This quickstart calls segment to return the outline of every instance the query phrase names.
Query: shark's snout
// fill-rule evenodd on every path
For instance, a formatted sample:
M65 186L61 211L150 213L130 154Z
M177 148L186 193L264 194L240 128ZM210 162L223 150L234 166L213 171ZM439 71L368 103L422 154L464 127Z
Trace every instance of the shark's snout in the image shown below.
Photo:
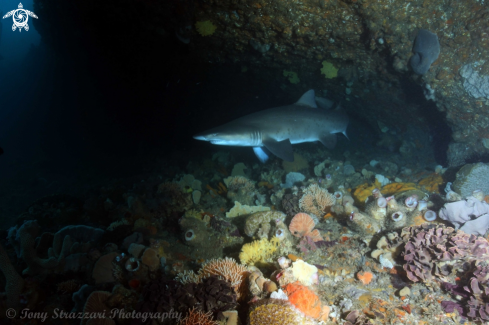
M194 135L193 138L197 140L208 141L206 137L204 135L198 134L196 135Z

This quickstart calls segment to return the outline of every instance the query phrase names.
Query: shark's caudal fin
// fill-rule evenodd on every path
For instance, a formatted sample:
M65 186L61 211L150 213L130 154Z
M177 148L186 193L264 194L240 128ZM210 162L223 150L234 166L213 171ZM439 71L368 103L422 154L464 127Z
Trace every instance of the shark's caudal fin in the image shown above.
M313 108L317 108L317 106L315 98L315 93L313 89L311 89L302 95L300 99L296 102L296 105L305 106L309 106Z

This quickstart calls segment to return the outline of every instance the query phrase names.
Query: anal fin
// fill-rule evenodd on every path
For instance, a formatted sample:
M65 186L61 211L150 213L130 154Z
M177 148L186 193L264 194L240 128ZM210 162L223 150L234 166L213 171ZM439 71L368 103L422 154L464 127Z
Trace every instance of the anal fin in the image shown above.
M262 141L263 145L272 153L282 159L289 162L293 162L294 160L293 150L292 149L292 145L289 139L288 139L281 141L277 141L273 139L266 139Z
M338 135L329 133L324 135L323 135L318 139L323 145L329 149L333 149L336 145L337 141L337 136Z

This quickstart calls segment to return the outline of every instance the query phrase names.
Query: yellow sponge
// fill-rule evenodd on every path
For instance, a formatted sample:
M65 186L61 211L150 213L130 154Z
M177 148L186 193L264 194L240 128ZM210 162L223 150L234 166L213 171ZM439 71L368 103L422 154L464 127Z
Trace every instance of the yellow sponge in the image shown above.
M323 67L324 68L320 69L321 73L325 75L325 78L330 79L337 77L338 69L334 67L335 66L331 63L327 61L323 61L322 63Z
M250 243L243 245L241 252L239 255L240 260L242 264L250 265L254 265L259 262L264 263L268 260L277 249L279 244L278 238L274 237L269 242L267 238L262 238L261 240L257 240Z
M213 23L209 20L205 21L197 21L195 25L198 33L203 36L208 36L212 35L215 31L217 27L215 25L211 24Z

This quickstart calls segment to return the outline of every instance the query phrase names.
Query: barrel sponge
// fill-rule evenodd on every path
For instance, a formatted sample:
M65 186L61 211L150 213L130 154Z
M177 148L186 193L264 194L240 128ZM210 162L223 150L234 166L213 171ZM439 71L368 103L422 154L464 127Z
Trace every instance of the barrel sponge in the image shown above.
M318 324L304 316L292 305L288 301L279 299L262 299L252 305L249 314L249 325L277 325L281 324L294 325L307 325Z
M464 198L472 195L473 190L480 190L485 193L489 193L489 164L480 162L473 164L467 164L462 167L456 174L456 178L453 184L453 190L458 193Z
M7 300L7 307L12 308L18 308L20 304L20 295L22 291L24 285L24 281L21 276L17 273L10 260L7 254L2 245L0 245L0 269L4 275L6 279L6 287L5 285Z
M212 35L215 31L217 27L215 25L211 24L213 23L209 20L205 21L197 21L195 25L198 33L203 36L208 36Z
M414 55L411 57L410 62L411 67L416 74L420 75L424 75L429 69L432 63L438 58L440 51L440 46L437 35L429 31L424 29L420 29L415 39L413 49Z

